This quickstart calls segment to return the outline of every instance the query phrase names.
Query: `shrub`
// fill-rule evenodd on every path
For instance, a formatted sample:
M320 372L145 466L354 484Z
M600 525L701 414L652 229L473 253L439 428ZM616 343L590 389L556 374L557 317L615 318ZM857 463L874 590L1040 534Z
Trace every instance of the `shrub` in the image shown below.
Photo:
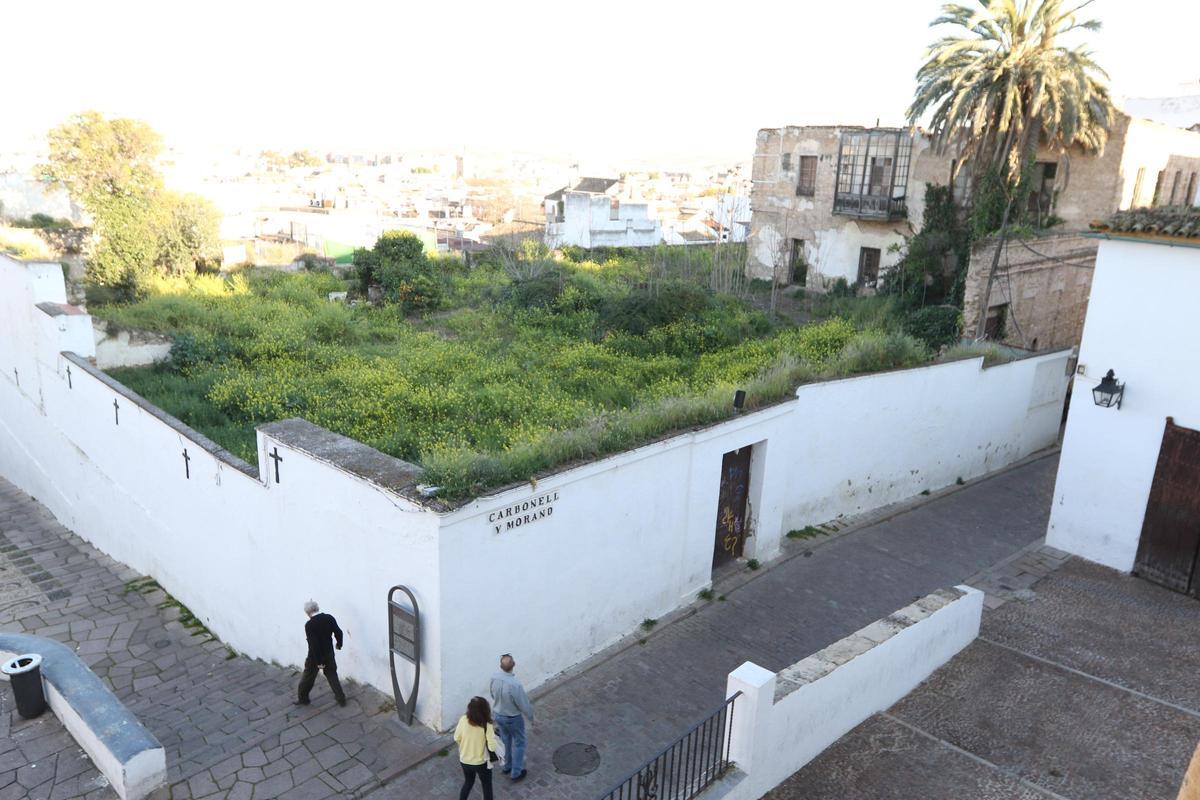
M928 348L921 342L905 334L868 331L855 336L833 362L832 370L833 374L845 376L915 366L930 359Z
M925 307L912 312L904 319L905 332L926 344L930 349L935 350L952 345L961 339L962 315L957 307L948 305Z

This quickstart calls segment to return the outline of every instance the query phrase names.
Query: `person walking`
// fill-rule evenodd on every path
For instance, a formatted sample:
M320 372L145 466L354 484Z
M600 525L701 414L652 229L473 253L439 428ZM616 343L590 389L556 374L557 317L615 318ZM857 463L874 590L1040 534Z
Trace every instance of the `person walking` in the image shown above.
M464 782L459 795L459 800L468 800L477 777L481 784L484 800L493 800L493 792L491 762L495 759L496 737L489 704L484 698L476 696L469 701L465 714L459 719L453 736L459 750L459 758L464 778Z
M296 705L308 705L310 692L314 685L318 669L322 670L331 688L339 706L346 706L346 698L338 678L335 654L332 640L336 638L336 649L341 651L343 644L343 633L333 616L327 613L320 613L318 604L311 600L304 604L304 610L309 619L305 625L305 633L308 645L308 650L298 690Z
M500 669L491 679L490 690L497 728L505 751L505 761L502 771L510 776L513 782L523 780L527 774L524 764L526 744L525 719L534 722L534 712L530 701L522 685L513 673L516 662L510 654L503 654L500 660Z

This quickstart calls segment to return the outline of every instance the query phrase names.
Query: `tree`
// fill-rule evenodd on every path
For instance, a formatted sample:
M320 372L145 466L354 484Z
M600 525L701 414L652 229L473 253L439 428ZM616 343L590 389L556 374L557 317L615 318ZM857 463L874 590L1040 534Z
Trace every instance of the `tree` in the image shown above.
M1098 31L1100 22L1077 17L1093 0L1071 3L1064 0L977 0L979 8L947 3L930 26L953 25L963 30L934 41L917 75L918 88L907 114L911 125L931 112L930 129L940 147L950 143L960 147L960 162L970 158L977 180L990 174L1005 197L999 228L999 239L986 284L982 307L986 309L1016 200L1027 168L1033 163L1040 143L1063 149L1074 145L1089 153L1103 149L1114 110L1104 81L1108 77L1082 45L1069 49L1058 40L1074 30ZM986 313L981 313L976 338L983 338Z
M48 132L49 161L41 169L42 175L51 182L62 186L91 213L110 199L151 194L162 189L162 183L156 164L161 148L161 138L147 125L139 121L119 118L110 120L94 110L72 116L66 123Z
M206 199L193 195L182 195L166 190L156 164L162 141L150 127L139 121L119 118L111 119L92 111L78 114L48 133L49 160L40 170L45 178L61 186L90 213L98 240L88 258L87 277L91 283L118 288L129 297L140 292L146 277L156 272L176 275L192 273L197 264L219 258L219 212Z

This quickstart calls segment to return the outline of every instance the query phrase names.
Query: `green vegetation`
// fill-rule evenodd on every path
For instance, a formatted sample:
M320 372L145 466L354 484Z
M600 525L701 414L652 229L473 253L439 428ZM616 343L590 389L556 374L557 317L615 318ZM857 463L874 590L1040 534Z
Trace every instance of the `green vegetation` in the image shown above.
M1042 202L1030 203L1032 191L1041 191L1041 177L1033 172L1039 146L1060 149L1076 148L1089 153L1102 151L1115 111L1105 82L1108 77L1085 46L1066 47L1061 40L1074 32L1100 30L1100 22L1079 15L1091 0L977 0L977 7L947 3L930 26L956 26L954 35L943 35L932 43L916 76L918 85L907 115L912 125L929 116L929 127L938 143L955 145L960 163L970 161L976 190L973 227L976 237L1000 232L984 291L982 307L987 309L1000 259L1000 252L1012 225L1022 225L1031 216L1038 226L1053 224L1053 218L1042 219ZM983 339L987 315L981 314L974 338Z
M747 568L751 571L757 571L761 566L760 562L756 558L752 558L747 561Z
M791 530L786 534L786 538L797 540L811 539L821 535L825 535L826 532L817 527L807 524L804 528Z
M88 258L87 277L91 284L111 288L127 299L146 295L149 280L155 275L187 275L219 257L219 214L209 201L196 195L182 195L165 189L156 165L162 141L146 124L130 119L108 119L96 112L86 112L73 117L48 133L49 158L41 173L49 182L63 186L91 215L98 241Z
M702 589L698 594L699 600L709 601L713 600L715 595L714 591L710 588Z
M645 618L641 624L642 629L648 631L654 628L658 624L658 620L653 618Z
M130 580L125 585L125 594L134 592L142 594L146 594L156 591L161 591L165 597L156 606L160 609L175 608L179 610L179 622L185 629L189 630L191 636L206 636L210 641L216 638L203 623L190 609L175 598L158 584L154 578L147 577ZM227 647L227 652L233 654L227 656L226 661L236 656L236 652Z
M13 227L20 228L40 229L49 230L63 230L70 229L74 227L70 220L58 218L42 213L34 213L29 218L12 220L9 224Z
M391 286L385 305L329 303L327 294L347 289L345 282L322 269L295 273L248 270L235 275L154 276L145 282L146 296L141 301L92 306L93 313L125 327L159 332L175 337L171 361L154 367L113 370L113 376L242 458L255 460L255 425L297 415L425 468L424 482L441 487L441 496L454 499L533 477L561 465L620 451L680 430L717 422L731 416L734 389L747 390L747 411L786 399L803 381L918 365L930 359L930 349L901 330L874 327L838 317L798 328L775 321L735 297L710 290L713 264L674 263L660 254L602 254L606 260L549 260L536 247L523 254L497 253L468 269L458 260L429 258L402 237L388 236L365 257L357 275ZM400 287L414 275L426 280L429 301L415 304Z

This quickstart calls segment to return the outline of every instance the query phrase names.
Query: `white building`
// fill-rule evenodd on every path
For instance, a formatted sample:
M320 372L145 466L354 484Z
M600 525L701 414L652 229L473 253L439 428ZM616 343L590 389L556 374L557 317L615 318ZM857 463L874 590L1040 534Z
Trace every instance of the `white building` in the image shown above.
M615 178L592 178L584 177L571 187L565 187L546 196L544 200L546 219L545 243L553 248L569 245L585 248L602 247L643 247L657 245L663 241L662 227L651 204L621 197L621 183Z
M1101 236L1047 537L1049 544L1122 571L1130 571L1166 586L1200 596L1197 552L1200 547L1200 377L1191 326L1200 289L1200 211L1148 210L1118 214ZM1111 407L1098 406L1093 393L1110 369L1124 390Z

